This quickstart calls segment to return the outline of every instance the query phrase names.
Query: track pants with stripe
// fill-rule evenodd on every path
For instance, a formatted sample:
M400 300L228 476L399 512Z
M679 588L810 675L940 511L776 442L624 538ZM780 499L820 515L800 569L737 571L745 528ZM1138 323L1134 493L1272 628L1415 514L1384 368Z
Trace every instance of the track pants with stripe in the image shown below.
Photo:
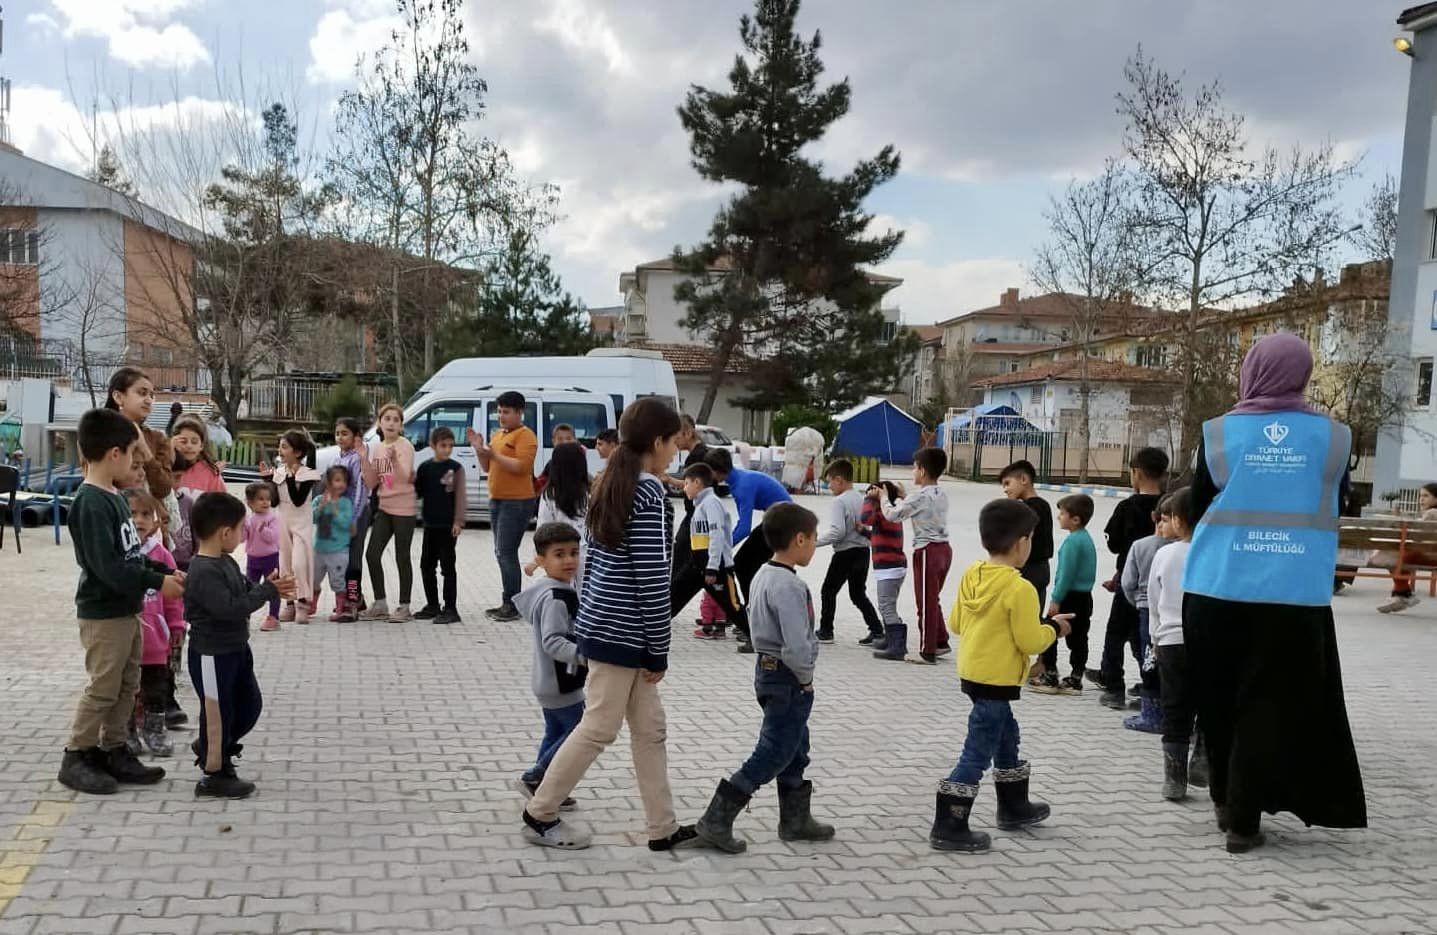
M915 597L920 639L920 654L935 654L939 648L948 645L947 632L940 601L940 595L952 562L952 551L948 542L931 542L914 550L912 558Z
M749 623L744 602L740 596L736 574L731 566L722 566L717 572L716 581L711 584L705 580L703 586L704 592L715 600L729 624L733 625L746 639L749 635ZM707 572L702 563L695 563L700 570L701 576Z
M262 709L262 696L254 671L254 659L250 646L238 651L216 655L202 655L191 646L189 653L190 674L201 703L198 740L199 764L205 773L216 773L230 767L232 759L239 749L239 741L255 727Z

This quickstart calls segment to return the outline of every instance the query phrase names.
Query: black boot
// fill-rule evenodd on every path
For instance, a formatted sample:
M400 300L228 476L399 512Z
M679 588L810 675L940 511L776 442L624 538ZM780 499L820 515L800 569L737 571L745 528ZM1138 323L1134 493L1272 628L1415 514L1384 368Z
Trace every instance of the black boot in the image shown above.
M1226 816L1226 850L1232 854L1245 853L1265 845L1265 838L1260 829L1260 814L1248 821L1233 817L1230 810Z
M104 770L117 781L122 783L148 785L157 783L165 777L165 769L158 767L147 767L123 746L103 751Z
M733 824L739 812L745 808L752 796L741 791L728 780L721 780L705 812L695 825L698 838L702 843L731 854L738 854L746 850L746 842L733 836Z
M906 656L906 638L907 626L903 624L892 624L885 629L886 642L880 649L873 651L873 657L893 661L903 661Z
M998 802L996 821L1000 830L1013 830L1040 823L1050 817L1050 808L1045 802L1029 800L1030 764L1024 760L1019 766L1009 769L998 769L994 771L995 791Z
M939 783L936 799L935 815L930 835L930 845L937 850L977 853L985 852L989 849L991 841L989 834L969 831L969 819L979 786L943 781Z
M833 826L817 822L810 813L812 782L806 780L797 787L778 787L780 813L779 836L782 841L827 841L834 836L836 830Z
M86 750L65 750L57 779L65 787L84 793L101 795L114 794L118 789L118 782L100 765L104 757L97 747Z
M1201 731L1194 731L1190 762L1188 766L1188 783L1196 788L1207 788L1209 780L1209 763L1205 744Z
M1162 797L1169 801L1181 801L1187 797L1188 775L1188 745L1183 742L1163 743L1164 763L1164 781L1162 789Z
M871 631L864 637L859 640L859 645L866 646L884 646L886 643L885 631L881 630Z

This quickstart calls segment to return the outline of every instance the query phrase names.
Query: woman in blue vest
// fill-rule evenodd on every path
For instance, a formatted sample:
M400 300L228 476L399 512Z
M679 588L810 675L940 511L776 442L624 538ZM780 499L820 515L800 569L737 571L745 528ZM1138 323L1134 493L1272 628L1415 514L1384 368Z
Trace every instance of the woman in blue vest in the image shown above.
M1293 334L1274 334L1256 342L1242 363L1239 404L1229 413L1204 424L1192 488L1199 516L1185 571L1184 635L1198 702L1198 723L1206 741L1211 766L1210 791L1229 852L1240 853L1261 845L1261 812L1291 811L1307 824L1346 829L1367 826L1364 791L1346 711L1331 603L1340 501L1346 497L1350 432L1346 427L1312 410L1303 395L1314 365L1307 343Z

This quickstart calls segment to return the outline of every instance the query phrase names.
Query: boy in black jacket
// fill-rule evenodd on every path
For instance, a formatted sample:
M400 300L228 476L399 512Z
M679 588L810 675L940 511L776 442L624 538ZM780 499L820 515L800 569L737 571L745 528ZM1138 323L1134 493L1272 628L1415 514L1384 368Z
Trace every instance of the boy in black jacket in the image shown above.
M1032 535L1031 553L1026 563L1020 570L1021 577L1033 584L1038 593L1040 606L1046 606L1047 589L1051 581L1050 561L1054 555L1053 514L1049 503L1038 494L1035 487L1036 469L1028 460L1019 460L1005 468L1000 475L1000 483L1007 498L1021 501L1031 509L1037 518L1037 525Z
M257 723L263 702L254 671L254 659L249 644L249 616L277 595L291 601L296 595L295 577L271 574L267 580L251 585L230 553L242 542L246 515L245 504L231 494L212 492L200 495L192 510L190 520L197 548L186 580L185 613L190 629L189 670L201 703L199 736L192 746L204 775L196 785L195 796L243 798L254 792L255 784L238 778L232 763L242 748L239 742Z
M1105 706L1120 710L1126 708L1123 653L1125 644L1131 647L1134 657L1138 658L1138 613L1118 586L1130 549L1135 542L1154 533L1155 525L1152 517L1162 496L1162 488L1169 466L1169 457L1160 449L1149 447L1136 451L1130 463L1131 482L1135 492L1117 506L1104 531L1109 550L1118 556L1114 578L1102 585L1113 594L1099 672L1088 670L1085 676L1104 690L1099 701Z
M125 746L140 679L142 632L139 617L145 594L153 588L169 599L181 596L185 577L145 558L127 501L116 492L117 485L128 486L133 474L132 453L140 438L136 426L116 410L96 409L85 413L78 424L78 445L86 464L85 481L76 495L67 519L80 576L76 594L76 610L89 682L78 704L57 780L69 788L91 794L113 794L121 783L154 784L166 775L161 768L144 766Z

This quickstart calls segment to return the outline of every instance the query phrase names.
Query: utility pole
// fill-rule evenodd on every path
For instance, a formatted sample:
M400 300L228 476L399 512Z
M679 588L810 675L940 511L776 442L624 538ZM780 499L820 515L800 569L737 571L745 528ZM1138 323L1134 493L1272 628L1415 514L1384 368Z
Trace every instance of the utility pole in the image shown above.
M5 76L3 69L4 31L3 6L0 6L0 146L11 146L11 80Z

